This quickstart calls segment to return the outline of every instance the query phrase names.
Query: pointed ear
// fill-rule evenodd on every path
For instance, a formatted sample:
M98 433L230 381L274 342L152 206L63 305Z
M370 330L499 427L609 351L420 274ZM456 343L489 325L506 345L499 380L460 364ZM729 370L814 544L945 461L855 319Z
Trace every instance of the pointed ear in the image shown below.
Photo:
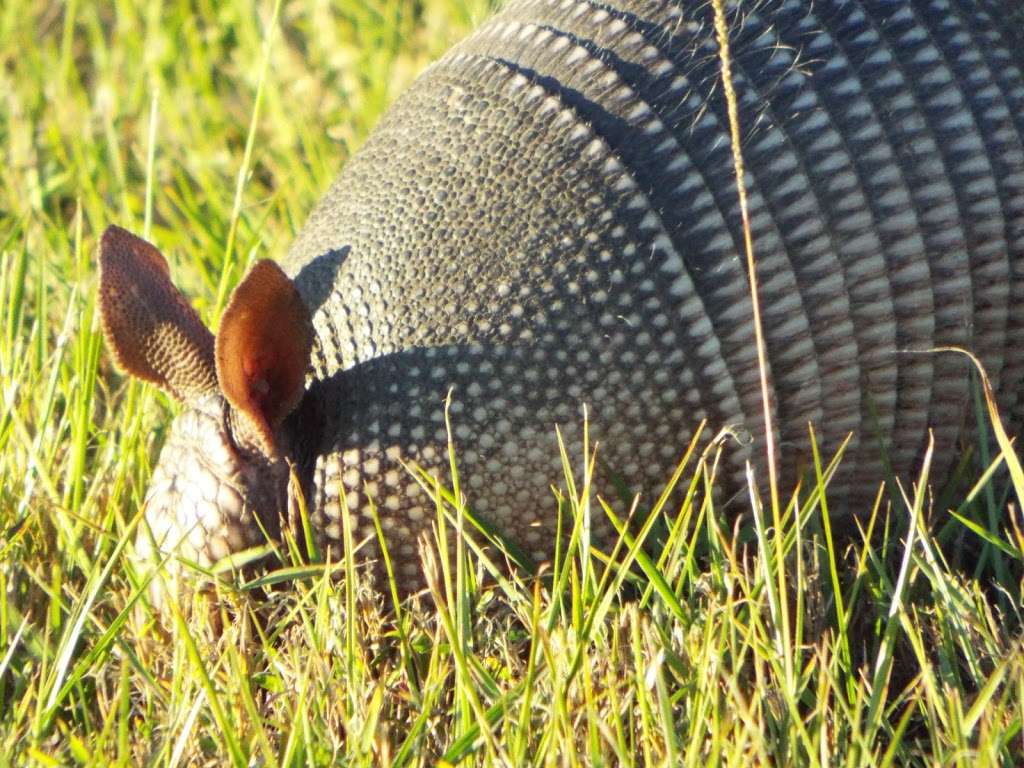
M221 391L235 410L253 430L263 450L269 455L276 453L274 432L301 399L312 347L313 333L308 310L293 283L273 261L263 260L256 263L246 277L236 288L222 317L215 344L216 371Z
M100 250L99 310L104 335L118 365L129 374L157 385L183 402L215 390L214 339L195 311L172 283L166 261L154 246L118 226L109 226L102 236Z

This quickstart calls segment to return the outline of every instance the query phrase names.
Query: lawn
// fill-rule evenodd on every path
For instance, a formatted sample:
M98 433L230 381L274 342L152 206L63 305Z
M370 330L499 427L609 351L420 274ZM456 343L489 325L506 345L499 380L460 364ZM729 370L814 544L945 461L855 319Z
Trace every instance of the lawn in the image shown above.
M687 452L674 479L683 501L648 500L614 552L592 550L584 534L588 515L628 516L629 505L584 501L587 473L578 457L567 458L562 511L569 544L539 580L498 570L470 536L454 553L422 553L432 589L407 604L371 590L350 560L327 568L289 562L269 580L289 584L266 595L263 582L223 588L217 608L156 618L130 553L146 485L176 405L157 390L123 377L104 348L95 313L97 237L114 222L159 243L179 285L213 326L231 289L254 259L281 256L314 203L390 102L418 72L487 15L487 0L420 0L116 2L7 0L0 5L0 405L0 765L808 765L1015 765L1024 762L1024 656L1021 603L1024 545L1017 495L1001 467L986 483L987 438L966 458L956 493L927 493L927 473L880 492L876 511L863 510L865 537L833 538L822 489L834 457L822 456L801 483L783 477L781 504L719 506L713 494L718 452ZM439 528L464 524L462 506L439 503ZM979 391L978 432L992 428Z

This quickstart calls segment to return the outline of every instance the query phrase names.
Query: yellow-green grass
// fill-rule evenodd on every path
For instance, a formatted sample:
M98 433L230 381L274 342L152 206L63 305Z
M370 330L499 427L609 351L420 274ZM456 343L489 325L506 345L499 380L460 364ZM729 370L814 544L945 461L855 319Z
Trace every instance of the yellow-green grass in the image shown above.
M254 258L281 255L314 202L390 101L422 68L487 14L486 0L346 0L342 2L113 2L6 0L0 6L0 546L0 765L434 765L439 763L542 765L1013 765L1024 755L1024 659L1020 639L1020 582L1024 550L1015 495L1003 477L969 492L928 496L917 478L904 478L905 504L897 491L879 496L882 510L895 499L893 515L865 516L873 543L834 547L819 493L831 457L823 457L795 494L795 478L781 478L780 528L770 505L757 515L743 502L723 511L705 491L714 478L717 453L684 455L672 501L643 500L621 545L609 553L589 549L587 516L630 517L628 503L586 503L586 457L567 457L562 510L568 545L538 581L493 569L474 532L456 551L423 549L432 590L401 607L367 587L350 558L330 569L290 567L271 578L291 584L262 599L260 584L222 592L223 631L212 633L207 611L158 627L128 556L146 483L175 406L157 390L130 382L113 369L94 322L97 235L113 221L157 241L204 319L214 325L230 289ZM473 528L454 496L439 488L438 528ZM965 467L968 488L991 458ZM979 388L978 429L990 429ZM748 525L737 533L732 519L746 508Z

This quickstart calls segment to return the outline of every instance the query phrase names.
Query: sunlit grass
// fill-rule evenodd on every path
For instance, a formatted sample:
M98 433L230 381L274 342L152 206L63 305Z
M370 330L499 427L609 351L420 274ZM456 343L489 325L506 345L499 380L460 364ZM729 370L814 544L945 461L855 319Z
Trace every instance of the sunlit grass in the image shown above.
M1002 468L987 482L931 497L920 478L909 478L862 515L870 541L833 532L824 511L834 456L817 456L798 493L795 478L781 478L779 524L749 501L724 509L708 489L717 482L720 442L705 451L680 445L680 468L662 499L587 499L593 455L566 456L560 506L565 544L537 578L502 565L522 555L488 545L459 489L435 487L438 531L463 532L451 552L427 538L421 548L430 588L409 604L373 589L354 560L304 567L286 542L286 567L252 582L222 586L216 608L182 606L163 629L148 609L147 584L127 558L149 472L174 408L157 390L130 382L113 369L94 322L96 238L112 221L149 235L169 255L175 280L214 325L228 291L254 257L280 256L329 180L397 93L428 63L487 14L484 0L281 2L273 36L274 3L66 3L8 0L0 10L0 384L0 763L16 765L433 765L441 761L499 765L889 765L1014 765L1024 756L1020 583L1024 550L1017 499ZM608 515L623 534L620 543L602 550L590 545L587 520ZM980 466L1001 465L982 437ZM979 386L978 429L992 430ZM971 458L962 475L986 480Z

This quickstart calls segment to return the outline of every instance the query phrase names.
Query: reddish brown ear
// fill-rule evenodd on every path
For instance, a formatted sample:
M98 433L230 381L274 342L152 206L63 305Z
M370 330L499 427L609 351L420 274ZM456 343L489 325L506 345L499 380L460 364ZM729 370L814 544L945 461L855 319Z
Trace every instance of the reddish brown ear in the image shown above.
M270 456L276 452L274 431L297 404L303 394L305 375L311 352L313 335L308 309L291 281L273 261L264 260L256 263L247 276L236 288L222 318L215 344L216 371L221 391L235 410L246 418L265 452Z
M101 239L99 305L102 326L107 343L120 367L130 374L156 384L186 403L198 396L215 390L214 339L197 314L172 283L166 261L154 246L118 226L108 226Z

